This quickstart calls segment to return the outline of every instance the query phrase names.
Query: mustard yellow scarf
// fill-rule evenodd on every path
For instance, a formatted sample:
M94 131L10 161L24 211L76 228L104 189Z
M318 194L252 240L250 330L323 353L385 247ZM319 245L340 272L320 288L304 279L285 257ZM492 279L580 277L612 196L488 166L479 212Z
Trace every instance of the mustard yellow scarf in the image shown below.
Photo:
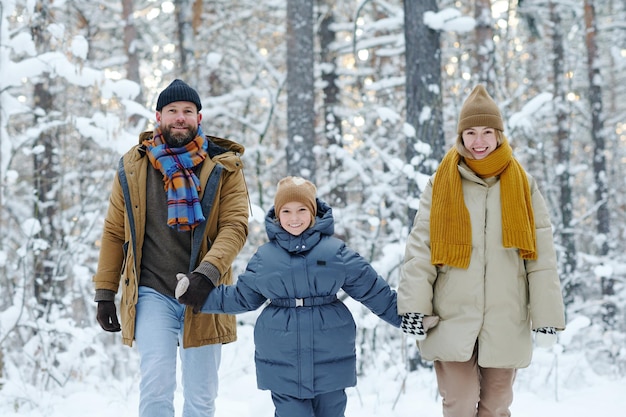
M462 157L454 146L443 158L434 178L430 219L431 251L431 263L435 265L447 265L467 269L470 262L472 246L472 238L470 216L464 201L461 177L457 167ZM481 160L465 159L466 165L482 178L488 178L500 175L503 247L518 247L521 259L536 259L536 239L534 218L529 185L524 169L512 155L512 149L504 137L502 144L487 157Z

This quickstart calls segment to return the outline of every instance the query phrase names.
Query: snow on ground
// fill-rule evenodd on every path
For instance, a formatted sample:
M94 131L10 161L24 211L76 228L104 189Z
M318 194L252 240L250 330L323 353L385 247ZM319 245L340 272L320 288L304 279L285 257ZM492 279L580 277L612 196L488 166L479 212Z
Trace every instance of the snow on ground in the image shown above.
M583 353L570 352L561 354L556 350L536 349L531 367L518 371L512 414L516 417L554 416L587 417L594 415L618 416L623 414L626 407L626 379L598 375L590 370ZM134 376L122 381L109 381L92 375L84 380L68 382L63 389L36 392L14 381L5 381L0 396L0 417L85 417L136 416L138 401L138 377ZM374 367L368 375L360 377L357 388L348 388L348 403L346 417L375 417L386 416L409 417L441 417L441 407L433 372L427 369L408 373L403 370L399 354L397 368ZM216 417L271 417L274 412L269 392L256 389L252 326L246 325L239 328L239 341L224 346ZM181 415L183 398L180 386L175 397L176 417ZM21 404L18 410L14 409L17 402ZM129 360L138 360L134 354Z

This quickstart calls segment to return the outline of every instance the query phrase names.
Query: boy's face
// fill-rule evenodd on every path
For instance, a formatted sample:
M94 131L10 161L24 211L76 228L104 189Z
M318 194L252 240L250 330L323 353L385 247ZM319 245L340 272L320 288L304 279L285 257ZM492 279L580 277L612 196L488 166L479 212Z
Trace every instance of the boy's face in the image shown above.
M311 225L312 219L312 214L306 206L298 202L288 202L281 207L278 217L281 227L294 236L298 236L304 232Z

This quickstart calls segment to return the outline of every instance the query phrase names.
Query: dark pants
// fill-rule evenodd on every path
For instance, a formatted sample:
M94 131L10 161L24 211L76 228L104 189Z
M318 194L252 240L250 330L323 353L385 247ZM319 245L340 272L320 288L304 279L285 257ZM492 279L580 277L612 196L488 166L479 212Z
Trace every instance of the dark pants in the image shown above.
M344 390L340 390L318 395L314 398L302 399L286 395L279 394L272 392L272 399L275 406L275 417L344 417L347 401L347 397Z

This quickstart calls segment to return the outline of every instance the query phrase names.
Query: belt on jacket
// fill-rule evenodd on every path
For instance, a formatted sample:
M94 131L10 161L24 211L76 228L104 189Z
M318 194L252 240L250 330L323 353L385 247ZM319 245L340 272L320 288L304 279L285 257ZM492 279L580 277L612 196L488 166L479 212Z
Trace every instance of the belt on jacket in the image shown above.
M337 300L337 295L330 295L328 296L321 296L301 298L283 298L271 299L271 304L275 305L279 307L293 308L298 307L306 307L323 305L332 303Z

